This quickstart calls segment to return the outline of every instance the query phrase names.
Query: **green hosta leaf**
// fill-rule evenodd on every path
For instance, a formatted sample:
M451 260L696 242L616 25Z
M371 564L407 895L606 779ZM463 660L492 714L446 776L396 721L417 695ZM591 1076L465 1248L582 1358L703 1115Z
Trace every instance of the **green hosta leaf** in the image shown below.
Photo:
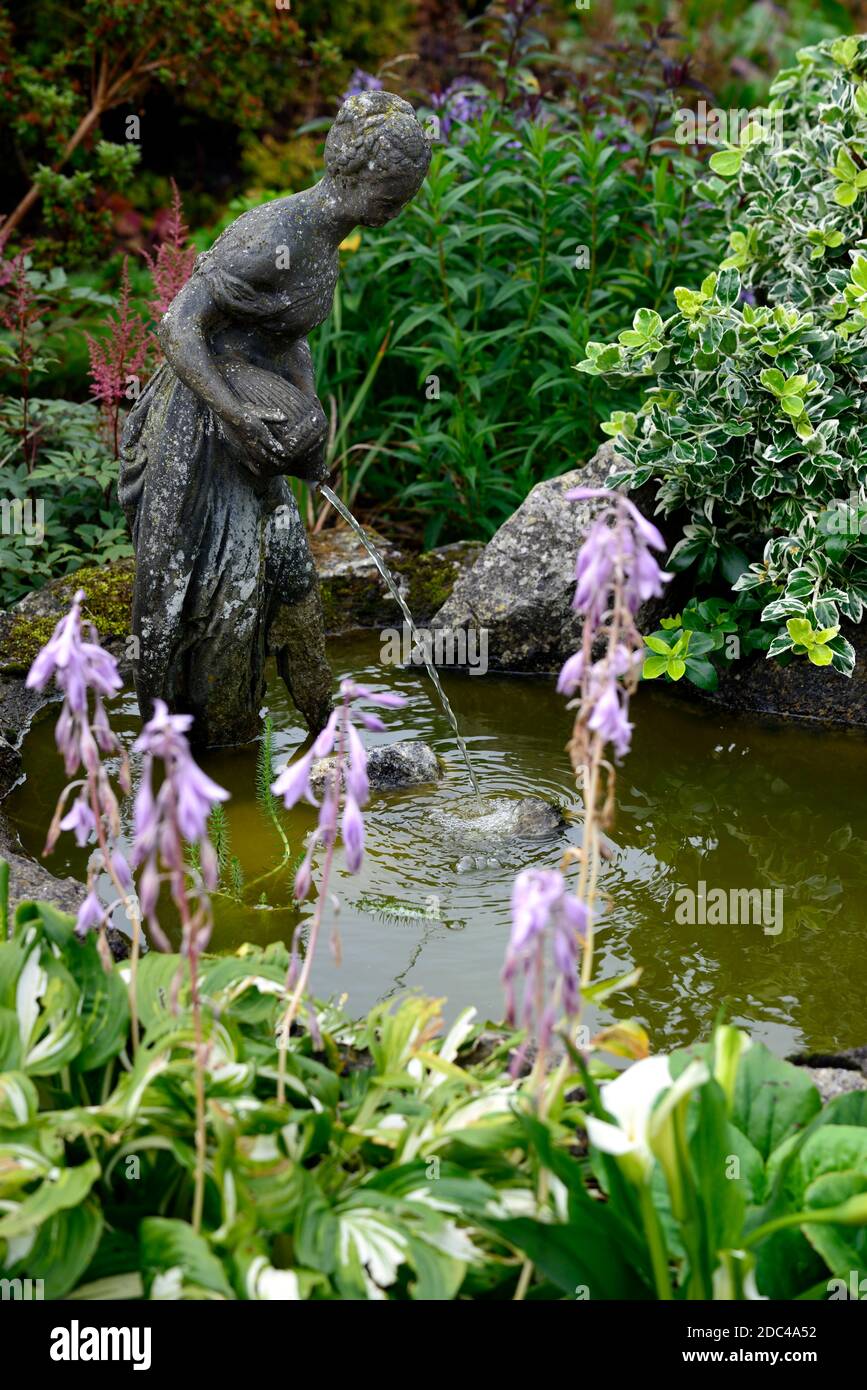
M851 1285L853 1271L858 1283L867 1276L867 1226L857 1227L819 1223L811 1224L805 1222L802 1228L807 1239L823 1258L832 1274L845 1282L847 1293ZM851 1199L867 1193L867 1172L844 1171L825 1174L810 1184L804 1195L803 1204L805 1208L818 1210L839 1207Z
M0 1239L8 1240L26 1233L38 1227L59 1211L76 1206L83 1201L100 1174L100 1164L94 1160L90 1160L74 1168L52 1168L44 1178L36 1192L24 1198L16 1208L0 1217Z
M221 1262L211 1249L205 1238L184 1221L147 1216L141 1223L140 1234L142 1272L147 1297L153 1299L233 1299L234 1295Z
M0 1075L0 1129L17 1129L27 1127L36 1116L38 1108L38 1093L32 1081L22 1072L8 1071Z
M76 1068L83 1071L102 1066L110 1058L116 1056L126 1044L129 1024L129 1007L127 990L116 968L107 973L99 954L96 938L92 932L85 940L66 953L66 958L81 995L80 1017L82 1034L82 1048L75 1060Z
M25 959L16 983L16 1006L19 1018L22 1053L22 1069L33 1075L48 1075L69 1063L77 1056L81 1043L81 1026L78 1013L80 997L70 976L63 966L46 951L42 951L39 935L25 938Z
M568 1224L562 1225L537 1222L527 1217L495 1223L494 1229L506 1240L529 1258L548 1279L574 1300L577 1290L587 1288L590 1299L619 1299L640 1300L652 1298L652 1294L642 1270L646 1257L639 1260L626 1243L627 1233L609 1206L600 1202L577 1210Z
M43 1281L45 1298L51 1300L64 1299L73 1289L87 1269L96 1252L103 1229L103 1217L98 1203L91 1198L76 1205L56 1213L40 1225L34 1243L20 1262L19 1272L27 1277Z

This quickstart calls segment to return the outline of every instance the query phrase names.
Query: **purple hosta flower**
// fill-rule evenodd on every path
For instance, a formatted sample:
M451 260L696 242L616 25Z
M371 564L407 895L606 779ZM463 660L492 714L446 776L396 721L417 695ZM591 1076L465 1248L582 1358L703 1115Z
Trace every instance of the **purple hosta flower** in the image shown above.
M629 696L639 677L644 649L634 621L643 602L660 595L670 575L662 571L652 551L663 551L666 543L656 526L644 517L627 497L607 489L577 488L565 494L569 500L602 499L608 504L590 527L576 560L576 590L572 605L584 618L582 648L563 664L556 687L560 693L577 697L576 729L571 748L576 769L586 761L590 734L603 745L611 744L618 759L628 752L633 727L628 718Z
M578 968L580 949L588 926L588 908L570 892L560 870L530 869L519 873L514 881L512 895L512 929L502 976L506 991L506 1019L513 1027L518 1021L516 985L522 979L524 987L520 1024L536 1039L541 1055L547 1051L556 1021L562 1011L568 1019L576 1019L580 1006ZM549 990L546 967L549 940L554 979ZM512 1061L513 1073L520 1070L524 1051L523 1047Z
M96 830L96 819L91 808L87 802L84 795L75 799L71 808L59 823L59 830L64 831L72 831L75 836L76 844L80 847L84 847L90 837Z
M99 751L106 753L120 751L120 744L110 728L103 700L115 696L123 686L114 658L100 646L93 625L88 625L90 640L84 638L81 610L85 595L80 589L75 595L69 613L57 623L52 637L36 656L26 679L27 688L43 690L53 678L65 698L56 729L56 743L63 756L67 776L71 776L83 765L88 772L94 772L99 764ZM88 701L93 694L94 711L91 719Z
M114 905L102 906L95 891L95 874L104 869L114 881L120 900L132 887L122 882L116 873L113 843L120 835L120 818L118 802L102 760L102 754L120 754L119 782L124 791L130 791L128 759L110 726L104 700L117 694L123 686L114 658L100 646L93 624L83 624L81 607L86 595L80 589L74 596L69 613L57 623L51 638L35 658L26 681L28 688L43 690L53 678L64 697L55 732L56 744L63 757L68 778L81 769L85 775L68 784L60 796L48 833L43 854L51 853L61 831L72 831L80 848L95 838L98 848L91 858L88 870L88 893L78 915L77 930L81 934L108 921ZM103 936L99 941L107 964L109 957ZM67 807L69 793L76 794Z
M625 689L612 680L602 690L587 721L589 729L598 734L604 743L611 743L618 758L622 758L629 750L633 725L628 721L625 707L627 700Z
M342 103L350 97L368 91L377 91L382 90L382 82L375 76L361 69L356 67L351 75L349 85L340 99Z
M75 594L70 612L57 623L52 637L35 658L26 680L27 687L42 690L53 677L65 696L66 702L73 714L87 713L87 691L93 691L99 697L113 697L123 686L113 657L101 647L91 626L92 641L83 640L81 606L86 595L80 590Z
M342 701L307 753L300 760L285 767L272 786L273 795L282 797L287 810L304 798L317 805L310 777L315 763L336 751L336 765L326 780L319 811L318 824L295 880L295 897L301 901L309 893L312 881L312 856L318 843L330 850L335 845L339 824L348 869L354 873L360 869L364 851L364 823L361 809L369 798L366 751L354 721L371 731L384 731L385 725L375 713L355 707L356 701L366 700L385 708L400 708L406 703L404 697L390 692L376 692L345 679L340 686ZM343 802L342 817L340 813L341 794Z
M133 864L143 867L139 888L141 907L158 942L165 947L169 946L155 918L161 868L166 872L174 899L184 922L184 950L196 955L206 946L210 931L209 907L205 893L198 893L198 913L191 919L183 841L198 847L203 886L212 892L217 886L218 872L216 856L207 834L207 821L215 805L228 799L229 793L208 777L194 761L186 736L193 719L188 714L171 715L163 699L154 699L154 712L134 746L143 755L141 781L134 805ZM164 775L158 791L154 794L152 777L155 758L162 762Z
M576 568L577 585L573 605L577 611L594 616L607 609L615 582L622 582L625 597L633 616L644 601L662 593L664 584L672 576L662 571L650 550L664 551L667 545L657 527L645 518L629 499L608 489L576 488L566 494L567 500L605 499L611 504L592 525L577 557Z
M84 936L90 929L100 929L106 917L106 909L92 888L84 899L77 916L76 931L80 936Z

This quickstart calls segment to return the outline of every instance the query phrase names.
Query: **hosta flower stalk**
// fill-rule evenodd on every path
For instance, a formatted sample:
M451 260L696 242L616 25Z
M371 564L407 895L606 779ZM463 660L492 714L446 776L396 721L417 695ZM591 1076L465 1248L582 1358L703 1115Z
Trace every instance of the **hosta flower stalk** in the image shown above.
M405 698L390 692L376 692L347 679L340 686L341 701L308 751L296 762L286 765L270 789L289 809L304 798L319 809L317 825L310 837L306 854L295 879L295 896L299 901L307 897L312 887L313 858L317 847L324 849L318 892L310 927L303 963L299 963L296 938L293 943L286 985L287 1004L280 1026L279 1047L278 1102L285 1099L286 1057L291 1029L307 990L323 918L338 837L342 839L347 869L357 873L363 861L365 832L362 809L369 797L366 750L354 721L369 731L381 732L386 728L379 716L356 706L360 699L387 709L404 706ZM317 762L333 754L333 762L325 771L321 802L317 802L314 785ZM339 958L339 938L335 930L331 943Z
M128 755L111 729L104 701L118 694L123 684L114 658L100 646L95 628L83 620L84 591L78 590L69 611L57 624L51 637L37 655L26 678L27 688L43 690L53 681L64 697L54 733L69 782L60 795L42 854L50 855L61 832L71 832L80 848L94 840L97 847L88 864L87 893L78 913L76 928L80 935L96 929L105 969L111 969L111 957L105 930L118 903L123 903L132 929L130 988L133 1046L139 1044L135 990L141 923L130 867L118 844L121 830L119 804L102 757L120 757L118 783L125 794L131 789ZM97 887L99 871L106 872L117 893L116 899L102 903Z

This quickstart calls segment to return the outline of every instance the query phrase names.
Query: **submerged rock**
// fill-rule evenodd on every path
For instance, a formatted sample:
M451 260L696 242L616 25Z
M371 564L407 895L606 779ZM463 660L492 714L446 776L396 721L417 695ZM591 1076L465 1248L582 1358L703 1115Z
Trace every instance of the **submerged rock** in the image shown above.
M422 741L404 741L377 747L368 752L367 769L371 788L383 790L433 783L440 780L444 774L443 766L434 751ZM332 770L337 760L333 755L319 760L314 766L311 773L311 781L315 790L320 791L324 786L326 777Z
M472 568L457 580L451 595L433 619L432 628L455 632L462 630L487 630L488 664L494 670L553 672L580 646L581 620L571 607L574 593L576 556L599 505L592 501L566 501L566 493L579 486L602 487L605 483L614 460L611 445L604 445L583 468L537 484L516 512L503 524ZM657 624L658 609L646 604L638 619L641 630L650 632Z
M512 839L541 840L558 833L565 823L562 810L552 803L536 797L509 798L505 797L482 797L481 806L473 796L431 812L430 821L458 844L468 849L481 848ZM491 865L491 859L467 856L458 864L463 870Z

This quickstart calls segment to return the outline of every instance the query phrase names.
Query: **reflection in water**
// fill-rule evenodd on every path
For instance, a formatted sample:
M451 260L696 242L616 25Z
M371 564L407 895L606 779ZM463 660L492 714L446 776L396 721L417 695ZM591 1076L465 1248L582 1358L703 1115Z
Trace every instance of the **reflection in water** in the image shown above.
M635 745L618 776L618 814L601 886L608 905L598 936L597 973L610 977L637 963L644 970L639 987L612 1003L614 1012L642 1019L657 1049L681 1044L707 1033L720 1008L783 1054L801 1046L824 1050L867 1042L865 925L867 748L854 736L749 724L649 688L638 695ZM411 987L448 998L450 1014L469 1003L493 1019L503 1012L499 977L509 926L509 897L514 873L528 865L556 866L566 842L580 837L575 824L546 841L460 845L433 814L469 795L453 733L416 672L378 666L378 640L370 635L333 643L330 654L335 673L400 690L410 703L388 715L389 731L370 742L425 738L444 756L452 772L439 786L375 794L367 811L368 851L361 874L348 876L338 858L334 881L344 959L338 968L324 949L313 973L319 995L348 993L349 1007L361 1013L377 999ZM571 720L551 681L488 676L444 678L486 795L543 795L575 808L576 796L564 750ZM271 873L283 850L277 829L256 798L252 748L208 754L205 769L233 793L227 808L230 850L243 867L245 885L217 899L213 948L230 949L247 940L286 939L312 908L292 903L292 865ZM63 777L49 719L36 727L24 748L28 782L5 806L29 852L38 855ZM757 924L691 925L676 919L677 893L703 884L711 889L782 889L783 921L777 936ZM305 737L279 680L268 687L278 767ZM278 815L296 860L317 813L305 804ZM52 860L53 872L82 874L86 857L64 836ZM134 704L116 702L112 719L131 741L136 727Z

